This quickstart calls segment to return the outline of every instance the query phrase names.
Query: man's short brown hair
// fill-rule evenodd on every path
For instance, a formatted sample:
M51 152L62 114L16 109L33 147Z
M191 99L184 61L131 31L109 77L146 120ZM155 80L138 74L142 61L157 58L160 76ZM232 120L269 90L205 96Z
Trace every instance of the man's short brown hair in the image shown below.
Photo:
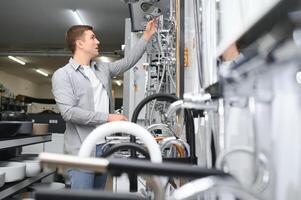
M86 25L76 25L69 28L69 29L66 33L65 38L66 44L67 42L68 47L72 52L73 54L75 51L75 41L79 39L82 35L83 37L84 32L88 30L93 30L93 27Z

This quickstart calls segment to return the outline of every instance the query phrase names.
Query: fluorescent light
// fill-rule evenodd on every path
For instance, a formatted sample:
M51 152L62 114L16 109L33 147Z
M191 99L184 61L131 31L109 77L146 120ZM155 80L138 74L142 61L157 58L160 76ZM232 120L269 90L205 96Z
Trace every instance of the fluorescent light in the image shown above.
M46 77L48 77L48 74L45 72L39 69L36 69L35 71L40 74Z
M121 50L124 51L125 49L125 44L122 44L121 46Z
M19 63L19 64L23 65L27 64L25 62L13 56L8 56L8 58L14 61Z
M72 13L74 17L79 25L85 25L85 21L83 19L80 15L78 11L79 10L74 9L76 10L71 10Z
M105 56L101 56L100 59L102 62L111 62L110 58Z

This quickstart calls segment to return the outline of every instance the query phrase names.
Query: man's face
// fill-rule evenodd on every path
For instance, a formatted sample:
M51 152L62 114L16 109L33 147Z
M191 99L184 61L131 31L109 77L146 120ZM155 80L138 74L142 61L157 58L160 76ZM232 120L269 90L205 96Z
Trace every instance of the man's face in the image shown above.
M84 33L84 34L81 39L78 40L78 47L87 54L91 56L91 58L92 58L96 57L99 53L99 45L100 43L96 37L96 36L93 31L89 30L86 30Z

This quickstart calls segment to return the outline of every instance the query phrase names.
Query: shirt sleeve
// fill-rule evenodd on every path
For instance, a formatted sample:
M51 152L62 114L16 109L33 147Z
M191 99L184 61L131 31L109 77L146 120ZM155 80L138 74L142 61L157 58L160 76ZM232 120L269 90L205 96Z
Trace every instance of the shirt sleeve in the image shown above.
M119 60L109 64L109 69L111 77L115 76L126 71L135 65L143 55L146 49L148 41L142 37L138 40L138 41L136 45L131 49L130 54L122 59Z
M52 78L52 92L55 98L56 103L61 113L62 117L65 121L74 123L82 125L99 125L106 122L108 117L108 113L96 112L83 109L77 106L77 98L73 91L70 79L66 71L59 69L54 74Z

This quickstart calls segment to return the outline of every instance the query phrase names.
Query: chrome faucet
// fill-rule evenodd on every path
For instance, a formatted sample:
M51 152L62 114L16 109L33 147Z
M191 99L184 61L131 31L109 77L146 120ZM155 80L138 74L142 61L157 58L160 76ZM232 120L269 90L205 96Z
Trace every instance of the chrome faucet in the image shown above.
M184 108L196 109L200 110L211 111L218 111L218 103L214 102L211 101L211 95L208 93L200 92L202 93L194 94L188 93L184 94L184 102L182 106Z

